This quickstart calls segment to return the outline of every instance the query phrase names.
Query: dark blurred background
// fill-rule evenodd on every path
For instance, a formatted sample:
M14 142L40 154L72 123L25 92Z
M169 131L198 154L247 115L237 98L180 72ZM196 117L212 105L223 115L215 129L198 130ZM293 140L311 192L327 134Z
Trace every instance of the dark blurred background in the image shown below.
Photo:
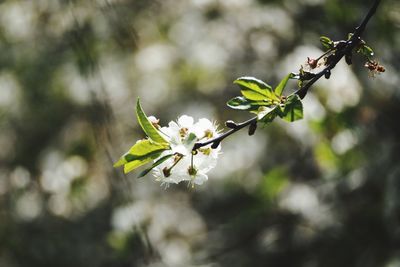
M135 101L139 96L147 114L159 117L163 125L183 114L217 120L221 126L227 118L239 121L249 118L249 114L228 109L224 103L240 92L231 82L239 76L255 76L273 85L289 72L298 70L308 57L321 55L320 34L337 40L345 37L359 23L373 1L315 0L89 0L12 0L0 2L0 267L56 267L205 266L302 266L307 267L368 266L400 267L400 92L399 88L400 46L400 1L384 0L370 23L363 37L375 49L377 60L387 68L384 74L371 79L361 60L354 59L354 65L338 64L329 80L319 80L305 100L305 119L291 124L280 121L260 129L250 138L245 131L232 136L222 144L223 153L205 185L192 189L183 184L165 190L150 176L137 181L135 173L124 176L121 170L112 168L112 163L138 139L143 138L134 114ZM297 85L293 82L287 92L291 93Z

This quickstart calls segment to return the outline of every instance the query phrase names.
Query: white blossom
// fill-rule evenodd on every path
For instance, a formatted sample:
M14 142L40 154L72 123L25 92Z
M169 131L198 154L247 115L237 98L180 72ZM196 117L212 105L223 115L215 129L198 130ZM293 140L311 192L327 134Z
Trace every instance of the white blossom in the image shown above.
M183 114L176 122L173 121L169 122L168 127L164 127L160 128L160 132L164 134L170 145L171 149L163 152L154 162L167 155L172 155L171 157L153 169L153 174L156 178L156 180L167 186L172 183L176 184L183 181L188 181L190 185L200 185L208 180L207 173L216 166L218 156L220 152L220 145L217 149L212 149L210 144L193 151L193 148L196 142L203 142L209 140L218 136L217 126L208 119L203 118L194 123L194 118Z

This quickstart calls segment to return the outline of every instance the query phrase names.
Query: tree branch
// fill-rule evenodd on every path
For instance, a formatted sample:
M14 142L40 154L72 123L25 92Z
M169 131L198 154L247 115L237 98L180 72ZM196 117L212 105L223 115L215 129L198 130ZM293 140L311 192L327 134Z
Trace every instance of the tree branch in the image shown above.
M372 6L367 14L364 18L360 25L356 28L350 40L346 41L342 47L336 51L331 60L332 60L330 64L325 68L321 71L312 79L305 85L299 89L295 92L302 100L306 95L309 88L318 80L327 73L331 71L336 65L347 53L351 51L359 44L361 40L360 38L365 29L366 26L372 16L374 15L381 0L376 0Z
M214 148L218 147L218 146L222 140L243 128L250 125L250 124L258 122L257 121L257 117L254 117L244 122L237 124L235 124L235 127L220 135L205 142L198 142L194 144L193 150L195 150L202 147L213 143L212 148Z
M364 18L360 25L357 27L354 33L354 36L360 37L363 32L364 31L366 26L370 19L376 12L377 8L379 5L381 1L382 0L375 0L374 4L373 5L370 9L366 16Z
M360 44L361 40L361 36L365 30L366 26L371 18L376 12L377 8L382 0L375 0L375 1L362 21L358 27L356 27L350 39L346 41L339 41L335 47L334 53L330 56L329 60L329 64L321 71L315 74L315 76L304 85L299 88L294 94L297 94L302 100L306 95L311 86L323 76L324 76L328 79L331 71L344 56L352 52L355 47ZM232 128L224 133L205 142L198 142L194 145L193 150L197 150L197 149L207 145L212 144L212 148L218 147L222 140L240 130L245 127L257 122L258 117L254 117L242 123L234 124Z

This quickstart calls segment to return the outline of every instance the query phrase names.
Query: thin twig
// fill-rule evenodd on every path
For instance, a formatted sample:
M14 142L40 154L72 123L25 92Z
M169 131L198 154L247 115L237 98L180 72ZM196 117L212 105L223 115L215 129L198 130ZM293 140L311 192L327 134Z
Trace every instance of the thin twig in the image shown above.
M315 76L304 85L297 90L294 94L296 94L302 99L306 96L308 91L311 86L323 76L330 75L331 71L344 56L349 53L361 42L361 38L360 38L364 31L368 22L375 13L381 1L382 0L375 0L372 6L358 27L357 26L352 36L349 40L345 41L341 41L342 45L336 48L335 52L331 56L329 64L325 68L319 72L315 74ZM235 127L216 137L209 140L205 142L198 142L194 145L193 150L200 148L207 145L212 144L212 147L216 147L220 144L222 140L240 130L245 127L257 122L258 118L254 117L242 123L235 124Z
M361 39L360 38L365 29L366 26L370 19L375 13L378 6L381 0L375 0L373 5L359 26L355 30L350 40L346 41L344 45L334 53L331 63L321 71L312 79L305 85L303 86L295 92L302 100L307 93L309 88L318 80L327 73L331 71L336 65L344 56L358 45Z
M370 9L369 11L361 23L356 29L354 33L354 36L360 37L361 35L364 31L366 26L370 19L376 12L377 8L379 5L381 1L382 0L375 0L374 4L373 5Z
M237 124L236 124L235 128L231 129L224 133L220 135L205 142L198 142L194 144L193 150L195 150L201 147L211 144L219 144L215 146L218 146L221 141L232 134L249 125L257 121L257 117L254 117L244 122Z

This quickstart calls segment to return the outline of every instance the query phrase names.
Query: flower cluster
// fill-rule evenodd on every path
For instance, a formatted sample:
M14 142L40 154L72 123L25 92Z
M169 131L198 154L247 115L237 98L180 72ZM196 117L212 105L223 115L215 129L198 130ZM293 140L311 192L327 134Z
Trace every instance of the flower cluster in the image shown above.
M156 180L161 182L167 186L171 183L177 184L182 181L187 181L193 186L202 184L208 180L207 172L214 168L220 151L220 146L214 149L211 148L211 145L205 146L193 151L193 148L196 142L206 141L217 136L218 134L217 126L208 119L203 118L194 123L194 119L186 114L178 118L177 122L173 121L169 122L168 127L159 127L157 119L151 116L149 119L158 130L164 135L168 142L171 149L163 152L159 158L155 159L155 162L172 153L174 155L153 169L152 173L156 178Z

